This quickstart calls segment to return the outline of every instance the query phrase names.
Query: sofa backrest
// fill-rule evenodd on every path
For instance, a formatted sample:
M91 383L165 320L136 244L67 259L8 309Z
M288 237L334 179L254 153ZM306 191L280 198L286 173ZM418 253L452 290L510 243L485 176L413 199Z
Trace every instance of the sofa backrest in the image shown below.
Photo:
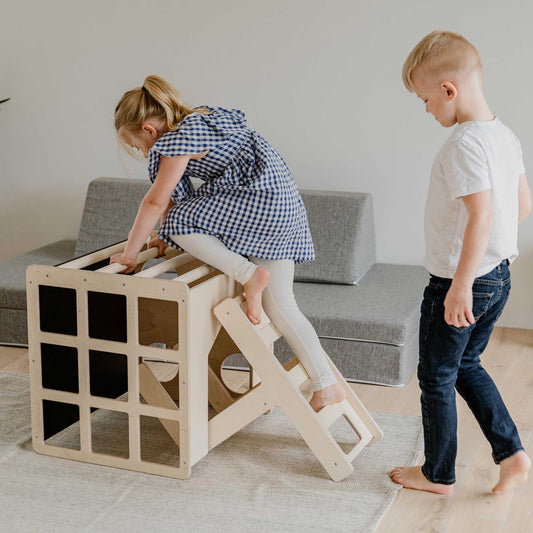
M372 199L371 194L342 191L300 190L306 209L316 255L315 261L295 265L295 281L343 284L356 284L370 269L376 261L375 236Z
M375 262L375 241L372 198L370 194L364 193L310 190L300 190L305 205L315 249L316 261L295 265L295 281L347 284L356 284L372 266ZM97 178L89 183L75 253L76 257L126 239L134 221L139 205L150 186L149 180L114 178ZM193 180L193 184L197 187L202 181Z
M140 203L150 186L149 180L117 178L96 178L89 183L77 241L75 251L77 257L126 239L134 221Z

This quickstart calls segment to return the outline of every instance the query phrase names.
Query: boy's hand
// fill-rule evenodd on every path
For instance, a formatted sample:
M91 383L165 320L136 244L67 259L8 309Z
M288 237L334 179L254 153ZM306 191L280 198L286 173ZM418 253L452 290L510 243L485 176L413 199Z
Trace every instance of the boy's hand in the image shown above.
M445 312L445 320L447 324L457 327L467 327L475 322L472 310L473 306L473 298L471 289L459 288L453 285L453 282L448 291L444 302Z
M163 256L168 246L165 242L160 239L156 237L148 242L148 248L157 247L158 249L158 255L155 257L159 258Z
M118 273L121 273L127 274L131 272L135 269L137 263L136 258L131 258L126 256L122 253L118 253L114 254L110 257L110 264L117 263L123 265L128 268L126 268Z

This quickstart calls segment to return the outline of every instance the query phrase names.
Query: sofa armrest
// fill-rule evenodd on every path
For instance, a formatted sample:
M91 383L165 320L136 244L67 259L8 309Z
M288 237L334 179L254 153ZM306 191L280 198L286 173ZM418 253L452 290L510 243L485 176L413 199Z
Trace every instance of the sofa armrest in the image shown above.
M26 309L26 270L28 266L32 264L49 265L55 265L73 257L75 245L75 240L62 240L42 247L7 261L0 264L0 277L1 281L0 290L0 308Z
M316 261L295 265L295 281L344 284L355 285L372 268L376 260L375 232L374 225L372 197L367 193L336 191L300 190L307 213L316 254Z

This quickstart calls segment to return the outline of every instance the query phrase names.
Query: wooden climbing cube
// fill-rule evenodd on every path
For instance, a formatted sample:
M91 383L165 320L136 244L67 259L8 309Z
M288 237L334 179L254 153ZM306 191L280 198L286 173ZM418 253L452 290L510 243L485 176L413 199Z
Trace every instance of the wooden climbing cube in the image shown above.
M234 281L186 254L170 252L170 259L163 265L142 271L143 262L155 255L155 249L142 251L136 275L116 275L119 265L107 265L109 256L124 248L125 242L56 267L33 265L27 269L27 280L33 446L38 453L179 478L189 478L192 466L208 452L208 379L207 356L220 327L211 316L213 307L236 290ZM91 414L98 408L127 416L129 451L127 458L94 452L92 443ZM171 465L153 463L141 460L140 417L158 418L179 448L179 463ZM48 439L65 428L79 422L79 450L47 445ZM153 277L173 268L179 274L173 280ZM166 379L161 383L157 377L158 371ZM164 361L157 364L149 359ZM197 320L188 320L192 314Z
M333 479L341 480L354 470L351 463L364 447L381 439L381 432L333 364L329 362L347 393L347 400L314 414L302 392L302 386L310 379L296 358L283 368L273 354L273 343L280 335L263 310L263 321L256 327L246 318L242 288L235 280L189 255L169 248L164 261L146 269L146 262L155 256L156 249L142 249L134 275L119 275L121 265L109 264L109 256L124 249L126 241L55 267L33 265L27 269L28 316L33 447L36 453L184 479L190 476L192 467L214 447L275 406L282 408ZM163 427L177 453L164 454L164 461L143 453L142 428L145 420ZM104 449L93 437L102 423L97 414L104 412L112 415L107 421L121 420L127 452ZM223 360L235 353L242 353L251 364L250 374L246 373L244 390L228 387L222 374ZM343 415L358 435L358 442L349 453L344 454L327 429ZM62 445L61 434L76 427L77 444ZM103 434L115 434L117 426L111 424Z

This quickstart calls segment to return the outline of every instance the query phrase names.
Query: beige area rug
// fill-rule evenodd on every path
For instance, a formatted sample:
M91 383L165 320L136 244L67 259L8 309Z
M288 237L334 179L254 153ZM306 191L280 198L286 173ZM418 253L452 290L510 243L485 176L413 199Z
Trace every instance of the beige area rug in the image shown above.
M390 506L399 488L388 478L388 471L396 465L414 465L423 446L420 418L374 413L375 418L385 433L384 440L364 450L354 461L355 473L339 483L332 481L281 410L277 409L257 420L213 450L194 467L190 480L179 480L36 454L32 449L28 375L0 371L0 532L64 532L85 531L108 532L238 532L242 531L277 532L372 532ZM105 435L106 445L113 447L120 438L120 430L107 431L106 420L99 420ZM333 433L339 443L353 441L351 430L346 426L335 426ZM158 434L163 440L166 432L154 431L150 449L157 449ZM69 439L75 425L62 432L61 438L64 443Z

